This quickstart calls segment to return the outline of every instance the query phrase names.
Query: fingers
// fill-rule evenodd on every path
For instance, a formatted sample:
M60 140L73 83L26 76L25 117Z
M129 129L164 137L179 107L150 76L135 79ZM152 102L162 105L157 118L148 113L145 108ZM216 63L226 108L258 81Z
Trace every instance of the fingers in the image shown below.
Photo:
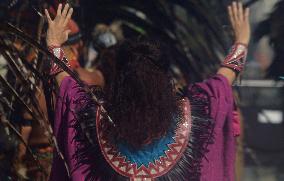
M64 37L65 35L64 40L65 41L67 41L68 37L68 36L71 31L72 30L68 29L64 31Z
M241 2L238 2L238 3L234 1L232 4L233 5L228 6L228 11L230 20L232 24L233 24L240 21L244 21L246 17L247 19L249 13L247 9L244 12L243 5Z
M58 20L58 23L63 24L61 25L66 26L69 21L71 18L73 12L73 8L70 8L69 4L68 3L66 4L65 5L62 12L61 13L62 7L61 3L58 8L57 13L60 15L57 15L57 19L55 20ZM59 10L60 8L60 13L58 12Z
M66 17L63 23L63 24L65 27L71 18L73 12L73 8L70 8Z
M232 26L234 27L235 25L235 20L233 16L233 11L231 6L228 6L228 8L229 18Z
M60 24L64 26L66 26L69 21L71 18L73 12L73 8L70 8L69 4L67 2L64 7L62 11L62 4L59 4L57 11L57 14L54 21L58 24Z
M238 9L237 4L235 1L232 3L233 17L235 21L236 21L240 20L238 18Z
M52 22L51 18L47 9L45 9L45 14L47 18L48 24L50 24Z
M64 7L63 11L62 12L62 17L66 17L67 13L69 9L69 4L67 3Z
M64 31L65 35L67 35L68 36L71 31L72 30L68 29Z
M249 8L246 8L244 14L244 20L247 22L249 22Z
M57 11L57 16L56 14L57 17L61 16L62 8L62 4L59 4Z
M238 16L239 20L244 20L243 7L243 6L241 2L238 2L237 7L238 5Z

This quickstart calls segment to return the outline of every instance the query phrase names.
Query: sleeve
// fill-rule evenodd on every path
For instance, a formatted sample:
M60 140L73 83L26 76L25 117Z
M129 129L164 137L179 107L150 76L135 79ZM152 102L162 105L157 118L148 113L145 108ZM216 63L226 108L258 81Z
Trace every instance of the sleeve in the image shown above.
M203 82L194 84L190 86L189 85L188 94L194 94L205 97L201 100L207 100L209 103L206 108L207 111L211 118L213 122L214 126L212 137L212 142L207 147L208 152L204 156L202 163L203 167L201 169L201 180L209 180L216 177L216 180L224 180L224 178L232 178L234 174L234 166L236 142L235 135L239 126L233 121L233 117L234 103L233 98L232 89L227 80L223 75L217 75ZM200 102L198 105L201 107L203 106Z
M224 125L224 121L219 121L221 120L225 120L224 117L228 116L233 119L233 113L234 105L232 89L227 79L222 75L216 75L211 78L203 82L194 84L189 86L188 90L188 94L192 97L196 96L200 97L204 97L203 100L207 98L210 103L208 104L206 108L207 111L210 116L214 121L215 126L222 128ZM232 125L236 123L231 122Z
M84 180L87 176L86 171L89 165L81 164L78 155L79 148L85 147L84 142L80 142L85 136L81 130L80 122L81 118L82 110L91 109L95 112L96 106L93 102L91 98L76 82L76 81L69 76L66 76L63 80L60 87L56 103L56 109L54 125L54 133L57 140L60 151L62 152L68 167L72 180L75 181ZM52 180L60 180L62 175L67 175L67 172L62 174L62 170L66 170L64 167L64 163L62 159L56 154L53 162L52 173ZM94 119L97 117L89 115Z

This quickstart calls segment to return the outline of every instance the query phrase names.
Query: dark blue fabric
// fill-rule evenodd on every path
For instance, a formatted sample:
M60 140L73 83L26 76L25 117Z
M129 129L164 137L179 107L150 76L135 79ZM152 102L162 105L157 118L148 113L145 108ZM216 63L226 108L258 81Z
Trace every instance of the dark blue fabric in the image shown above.
M117 146L118 150L122 155L126 156L127 160L133 163L136 163L139 168L141 165L148 166L150 162L154 163L154 161L159 159L161 156L165 156L165 151L169 149L168 144L174 143L174 138L173 140L174 133L175 132L171 131L162 138L158 139L154 141L150 144L146 145L139 149L137 149L133 148L126 143L118 143Z

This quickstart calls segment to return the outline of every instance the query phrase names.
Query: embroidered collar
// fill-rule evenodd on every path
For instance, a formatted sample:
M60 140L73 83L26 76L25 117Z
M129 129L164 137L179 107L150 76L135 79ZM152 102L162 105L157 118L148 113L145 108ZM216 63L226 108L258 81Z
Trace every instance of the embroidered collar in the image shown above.
M129 156L129 151L132 149L129 149L128 145L124 144L113 145L109 143L109 141L105 139L101 130L101 123L100 114L97 114L96 125L97 123L97 133L100 149L105 159L108 163L115 171L121 175L129 178L132 180L151 180L155 178L159 177L167 173L180 159L187 146L189 141L189 137L191 129L191 123L190 106L188 100L184 100L183 103L183 119L180 120L176 126L175 131L169 133L164 137L159 140L155 140L152 144L146 146L139 150L135 151L136 156ZM141 159L137 160L137 156L141 155ZM151 155L151 153L155 153L155 155ZM153 149L149 152L149 149Z

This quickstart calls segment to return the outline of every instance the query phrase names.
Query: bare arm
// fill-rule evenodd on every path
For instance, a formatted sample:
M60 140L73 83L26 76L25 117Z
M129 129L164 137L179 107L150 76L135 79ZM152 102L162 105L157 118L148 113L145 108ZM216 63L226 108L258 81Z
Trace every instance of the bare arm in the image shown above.
M217 74L220 74L224 76L228 79L230 85L232 85L234 81L236 78L236 73L232 70L228 68L224 67L220 67L222 68L219 68Z
M67 25L72 16L73 10L67 3L62 11L62 4L59 4L57 11L56 17L52 20L49 14L49 13L45 8L45 12L48 22L48 26L46 42L51 52L58 58L63 61L65 57L63 50L60 48L63 43L68 39L68 35L70 31L70 30L67 29ZM50 72L55 75L58 85L60 85L62 80L64 79L64 77L68 75L67 73L63 71L58 67L54 64L54 69ZM55 50L55 47L59 49L60 49L62 55L58 55Z
M232 84L236 78L238 73L241 72L244 66L246 57L247 50L247 46L249 42L250 38L250 33L249 14L249 10L248 8L244 9L242 3L238 2L240 3L233 2L232 5L228 6L228 11L230 20L235 36L235 43L231 51L228 55L225 60L222 64L222 67L218 70L218 74L220 74L224 76L228 79L229 83Z

